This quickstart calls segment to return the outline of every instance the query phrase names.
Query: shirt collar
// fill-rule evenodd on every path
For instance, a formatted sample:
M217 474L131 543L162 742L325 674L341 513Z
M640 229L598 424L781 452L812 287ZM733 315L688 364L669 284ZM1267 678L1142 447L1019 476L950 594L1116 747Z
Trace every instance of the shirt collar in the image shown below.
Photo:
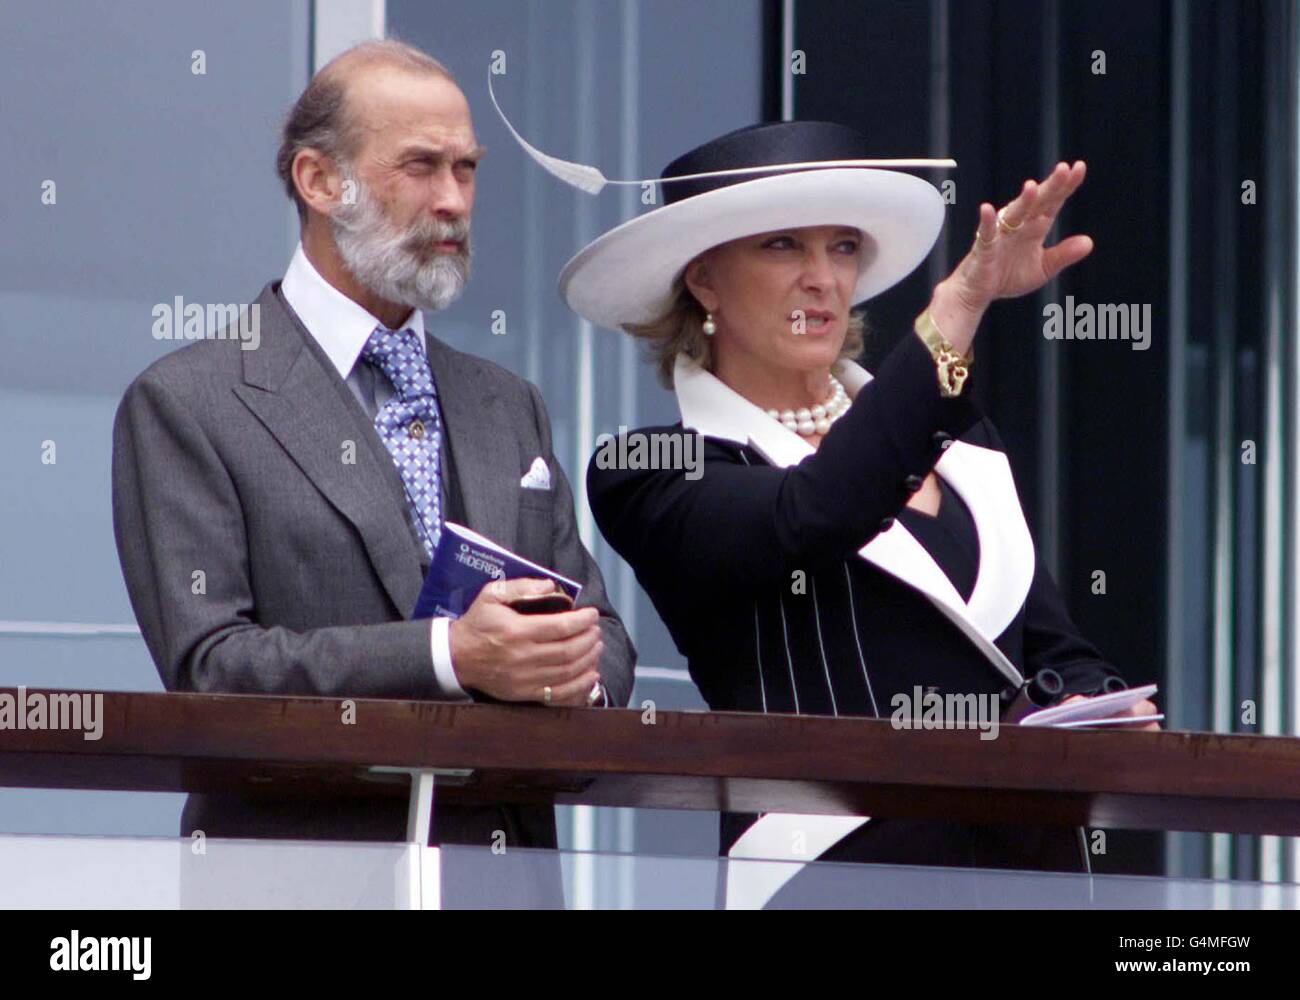
M679 353L674 366L674 387L684 427L697 430L703 435L752 445L773 464L782 467L795 464L815 451L807 441L771 417L684 353ZM871 374L852 361L842 360L834 370L851 399L872 378Z
M308 259L300 241L292 257L281 285L281 291L290 306L324 351L343 379L347 380L371 334L381 322L364 308L327 282ZM410 328L415 332L422 351L425 331L422 311L416 308L399 328Z

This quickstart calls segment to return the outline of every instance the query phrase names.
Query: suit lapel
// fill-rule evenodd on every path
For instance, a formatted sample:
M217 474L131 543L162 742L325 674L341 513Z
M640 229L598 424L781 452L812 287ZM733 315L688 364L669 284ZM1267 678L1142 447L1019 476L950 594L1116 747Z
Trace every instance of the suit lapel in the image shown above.
M243 352L245 385L235 387L235 392L333 506L355 526L380 579L397 609L406 617L413 609L423 580L421 551L409 526L400 474L363 409L270 283L256 301L261 307L261 344L257 350ZM348 440L354 463L344 461Z
M456 472L467 526L511 550L517 542L519 487L511 473L520 467L517 438L499 397L478 366L466 363L466 357L426 332L426 348L444 421L444 433Z
M1017 687L1024 678L994 641L1016 617L1027 595L1034 571L1033 547L1005 454L955 440L934 468L954 488L970 508L979 536L980 564L970 602L964 601L946 574L921 543L898 520L861 548L857 555L924 594L975 644L999 673ZM709 373L680 355L673 375L685 425L708 435L749 445L774 466L793 466L816 451L808 442L771 418ZM871 380L871 375L853 362L845 362L837 373L852 396Z

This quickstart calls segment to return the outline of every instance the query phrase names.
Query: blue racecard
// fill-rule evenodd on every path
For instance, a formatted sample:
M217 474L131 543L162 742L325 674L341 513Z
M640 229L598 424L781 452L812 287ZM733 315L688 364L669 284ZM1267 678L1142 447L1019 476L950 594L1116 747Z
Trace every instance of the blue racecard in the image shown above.
M450 522L444 522L442 538L435 552L412 616L418 618L439 616L457 618L466 611L484 585L495 579L540 578L551 579L575 601L582 588L580 584L519 556L466 527Z

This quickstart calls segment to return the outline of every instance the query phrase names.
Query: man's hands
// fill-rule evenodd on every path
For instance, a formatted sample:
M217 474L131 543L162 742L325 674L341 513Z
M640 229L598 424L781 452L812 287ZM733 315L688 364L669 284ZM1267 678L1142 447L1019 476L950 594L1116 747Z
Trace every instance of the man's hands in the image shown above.
M541 579L520 579L488 583L463 615L448 626L453 668L462 687L472 688L504 701L545 701L544 691L551 688L550 705L586 706L588 693L599 679L599 658L603 649L598 622L600 612L591 607L550 614L521 614L508 606L512 600L554 592L554 582Z
M999 212L989 203L981 203L976 239L966 257L935 289L929 308L930 316L944 336L963 354L968 349L984 312L994 299L1019 297L1039 289L1061 271L1086 257L1094 247L1091 239L1084 235L1073 235L1047 249L1043 244L1063 205L1083 181L1087 166L1079 160L1071 166L1060 162L1042 183L1026 180L1019 195Z

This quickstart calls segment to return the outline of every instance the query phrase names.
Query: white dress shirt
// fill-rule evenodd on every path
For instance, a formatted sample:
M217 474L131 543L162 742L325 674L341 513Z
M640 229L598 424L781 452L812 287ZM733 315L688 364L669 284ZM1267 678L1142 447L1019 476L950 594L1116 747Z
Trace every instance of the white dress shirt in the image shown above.
M371 364L358 364L361 353L371 334L382 322L326 281L309 261L300 242L292 257L281 286L283 296L372 419L396 391L386 377ZM454 700L469 700L469 696L460 685L452 664L449 637L450 618L434 617L431 626L431 652L432 666L438 686L445 697ZM412 328L423 350L425 328L422 312L416 308L399 328Z

